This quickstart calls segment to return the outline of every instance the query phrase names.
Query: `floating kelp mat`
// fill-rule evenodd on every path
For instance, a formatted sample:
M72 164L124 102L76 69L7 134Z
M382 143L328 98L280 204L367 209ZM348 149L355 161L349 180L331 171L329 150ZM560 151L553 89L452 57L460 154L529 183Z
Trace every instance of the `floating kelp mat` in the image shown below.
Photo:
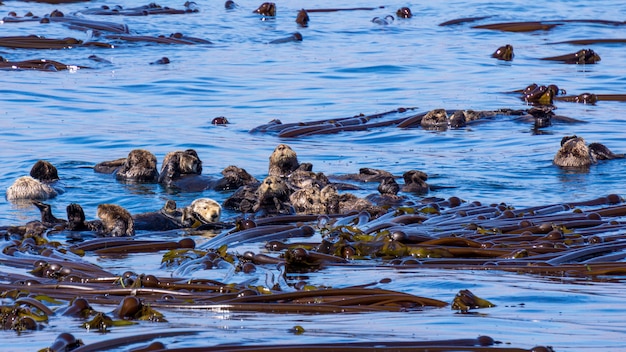
M443 312L471 316L497 308L487 284L427 279L433 287L426 288L418 277L407 289L405 273L446 272L506 272L570 283L621 283L626 273L626 206L618 195L609 195L592 200L519 208L504 203L485 205L452 197L448 199L426 199L417 205L390 208L388 213L376 218L365 212L331 216L325 215L280 216L247 220L245 229L240 223L221 232L192 229L141 233L132 238L82 238L52 229L42 232L36 222L4 228L5 241L0 255L3 328L20 334L59 329L59 322L68 327L49 345L52 351L70 350L87 351L125 347L138 343L158 343L166 334L136 334L131 337L104 339L92 346L77 335L97 333L101 336L142 326L192 329L198 323L193 316L211 316L209 320L253 313L268 317L286 314L315 321L312 317L323 315L348 315L358 320L360 315L384 314L439 315ZM523 350L500 346L497 337L485 336L476 338L429 341L423 337L406 341L384 340L383 350ZM346 348L348 343L339 339L336 343L291 342L301 349L334 350ZM284 330L292 336L307 335L307 327L296 324ZM358 351L379 346L379 340L348 344ZM284 350L288 347L247 346L259 350ZM246 346L220 346L219 350L243 350ZM196 335L193 331L185 330L168 336ZM174 350L190 351L198 349L197 340L192 350L176 346ZM504 307L511 307L520 302L506 302ZM204 342L203 348L216 345Z

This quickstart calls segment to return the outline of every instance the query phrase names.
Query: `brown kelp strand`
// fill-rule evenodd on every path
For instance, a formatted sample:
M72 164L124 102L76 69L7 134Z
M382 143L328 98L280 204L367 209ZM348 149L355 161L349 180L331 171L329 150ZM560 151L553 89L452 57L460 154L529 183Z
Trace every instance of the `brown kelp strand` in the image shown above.
M531 21L527 22L509 22L480 25L473 26L472 28L479 29L485 29L502 31L509 32L531 32L541 30L549 30L562 24L556 23L551 23L536 21Z
M67 49L82 45L83 41L73 38L55 39L32 35L27 36L10 36L0 37L0 46L11 48L40 49Z
M136 7L129 8L125 8L119 5L112 6L104 5L98 8L94 8L79 10L77 13L89 15L118 16L135 16L160 15L168 14L170 15L195 13L199 12L197 3L189 1L184 3L184 9L177 9L159 5L160 4L152 3Z
M104 37L107 39L118 40L133 42L143 42L165 44L182 44L186 45L203 44L211 44L210 41L197 38L187 38L183 36L172 35L168 36L163 36L163 35L154 37L150 36L132 35L108 35Z
M569 40L557 42L552 42L548 44L564 44L581 45L604 44L626 44L626 38L600 38L596 39L583 39Z
M13 61L0 61L0 69L25 70L50 71L57 71L75 69L84 69L89 67L84 66L72 65L65 64L57 61L45 59L31 59L33 60Z
M167 349L167 351L184 352L213 351L235 352L244 351L275 352L302 351L319 351L323 352L338 351L373 351L388 352L395 351L438 352L461 351L471 352L486 351L515 352L552 352L552 347L536 346L531 349L495 346L503 343L485 335L481 335L476 338L422 341L386 341L348 342L318 343L305 344L273 345L225 345L194 347L186 347ZM106 344L98 343L98 349L88 349L89 345L82 346L74 351L84 352L101 349ZM123 340L119 338L111 341L118 341ZM131 339L126 337L126 341Z
M365 7L343 8L334 8L312 9L307 9L305 10L306 12L315 13L334 12L345 11L372 11L377 9L381 9L386 8L383 6L380 6L376 7Z
M111 22L95 21L73 16L66 16L57 11L50 14L50 15L41 20L43 21L52 23L59 22L69 26L86 30L95 30L104 32L123 33L130 33L128 26L125 24L120 24Z
M455 25L474 22L477 21L492 17L493 16L480 16L476 17L472 17L460 18L447 21L440 23L439 26L446 26Z

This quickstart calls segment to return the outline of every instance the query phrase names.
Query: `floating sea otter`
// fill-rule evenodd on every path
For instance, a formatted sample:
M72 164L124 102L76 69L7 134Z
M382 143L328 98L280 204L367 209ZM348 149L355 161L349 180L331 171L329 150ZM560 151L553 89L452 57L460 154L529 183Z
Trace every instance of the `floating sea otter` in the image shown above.
M500 60L506 61L510 61L513 59L514 55L514 50L512 45L508 44L498 48L491 56L491 57L496 58Z
M67 206L67 220L57 218L52 213L50 205L34 200L33 204L39 208L41 216L41 222L45 227L59 230L76 231L92 231L105 236L127 236L136 231L146 230L151 231L164 231L177 229L197 227L202 225L215 224L215 226L224 225L219 222L221 214L221 205L211 198L198 198L188 206L181 208L177 208L176 202L172 200L167 201L163 208L157 211L132 215L118 205L106 204L98 207L98 216L102 220L86 221L84 211L79 204L73 203ZM128 231L131 227L134 231Z
M139 149L135 149L130 152L127 157L111 161L107 161L99 163L94 166L94 171L100 173L111 173L115 175L118 180L129 182L157 182L159 174L157 170L157 160L156 156L147 150Z
M572 168L586 168L600 160L610 160L620 158L625 158L624 154L616 154L610 151L607 147L600 143L592 143L587 146L583 138L575 136L567 136L562 138L560 147L553 160L554 164L561 167Z
M412 17L413 16L411 11L410 8L406 7L402 7L396 11L396 16L397 14L398 18L403 18L407 19Z
M6 198L10 201L16 201L22 199L36 200L35 199L43 200L56 197L59 192L63 192L61 188L55 187L59 179L57 169L50 162L43 160L38 160L33 166L30 172L30 176L23 176L17 179L6 191Z
M276 16L276 4L272 2L265 2L262 4L256 9L252 12L265 16L269 16L273 17Z
M274 150L269 159L269 166L268 175L285 177L298 168L299 165L296 152L289 146L285 144L279 144Z
M298 11L295 22L302 27L307 27L308 25L309 19L310 21L307 11L304 9L302 9Z

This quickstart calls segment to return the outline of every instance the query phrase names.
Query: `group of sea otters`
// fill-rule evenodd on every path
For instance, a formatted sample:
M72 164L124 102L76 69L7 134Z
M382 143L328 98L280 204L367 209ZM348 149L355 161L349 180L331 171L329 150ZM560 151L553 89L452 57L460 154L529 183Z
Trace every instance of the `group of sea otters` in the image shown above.
M267 178L260 181L243 169L232 165L222 170L222 177L217 179L202 175L202 162L195 150L191 149L166 153L159 172L156 156L147 150L139 149L132 150L127 157L98 163L94 167L95 172L115 175L117 180L124 182L155 183L184 192L197 192L205 190L235 191L221 204L211 198L198 198L188 206L180 208L171 199L158 211L132 215L123 207L113 204L100 204L97 209L98 220L86 220L83 208L74 202L66 207L67 219L59 219L52 214L51 207L40 201L54 197L63 190L59 183L58 171L50 162L42 160L36 162L29 175L18 178L6 191L6 198L10 201L31 201L41 211L41 221L30 223L30 230L44 231L50 228L69 231L92 231L101 236L133 236L137 230L161 231L204 226L212 229L228 226L220 222L222 207L260 218L278 215L309 214L344 214L354 211L368 211L373 218L386 213L390 207L413 204L410 198L397 194L401 192L423 195L430 190L427 173L417 170L409 170L402 175L403 183L399 184L396 176L384 170L365 168L360 169L358 174L336 175L326 175L321 172L314 172L312 164L299 162L295 151L286 144L279 144L270 156ZM571 168L586 168L600 160L624 158L624 154L616 154L600 143L586 144L583 138L575 136L563 137L561 145L553 160L554 165ZM360 189L358 182L378 183L378 193L359 197L347 191Z

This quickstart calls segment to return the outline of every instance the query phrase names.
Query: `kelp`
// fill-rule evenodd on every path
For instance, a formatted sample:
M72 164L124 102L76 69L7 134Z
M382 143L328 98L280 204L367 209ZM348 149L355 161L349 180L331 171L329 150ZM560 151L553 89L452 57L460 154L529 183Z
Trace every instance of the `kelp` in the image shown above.
M371 115L360 114L355 116L284 124L279 120L273 120L266 124L258 126L250 130L249 133L269 133L276 134L281 138L292 138L316 135L356 131L363 131L375 128L394 126L400 128L412 128L421 127L427 129L431 129L421 122L433 112L427 111L405 116L407 112L418 109L414 107L401 108ZM448 110L438 109L433 111L440 111L446 114L446 122L444 128L455 128L462 127L482 119L492 118L496 116L507 116L524 114L524 110L500 109L489 111L459 110ZM457 116L462 116L461 120L453 120ZM400 117L393 116L400 115Z
M625 25L626 22L594 19L578 19L570 20L564 19L566 20L555 20L533 21L509 22L496 23L474 26L471 28L481 29L495 30L509 32L524 32L545 31L550 30L558 26L570 23L587 23L608 25L615 26Z
M473 310L494 307L495 303L468 290L461 290L447 301L382 288L389 280L344 287L313 286L297 279L298 275L332 267L353 268L373 265L379 270L418 269L496 270L551 277L576 277L597 280L618 280L626 274L626 221L626 206L620 196L612 194L598 199L520 208L504 203L484 205L477 201L467 203L456 197L445 199L432 198L411 206L402 205L377 218L366 212L343 215L276 216L271 218L248 219L245 227L242 220L197 247L191 237L176 241L161 241L121 238L103 238L68 244L50 241L45 231L12 233L2 249L0 261L3 265L0 287L1 297L14 302L1 310L4 328L19 331L43 329L58 316L68 316L83 321L76 326L104 333L145 321L164 322L168 311L197 310L259 312L270 314L349 314L371 312L416 312L447 307L462 314L470 314ZM162 276L139 274L129 271L116 275L84 260L85 256L123 254L127 256L155 250L163 251L163 265L174 270L171 275ZM122 346L150 339L114 339L91 345L65 335L52 342L51 350L65 346L87 351L102 346ZM250 279L234 282L190 278L195 271L219 267ZM389 343L390 349L418 350L422 347L432 350L445 350L448 342ZM236 252L237 246L255 243L266 248L268 253ZM318 350L342 348L341 344L312 344L301 347ZM255 278L271 270L278 270L279 275L269 276L260 286ZM10 273L11 267L32 269L28 275ZM461 350L489 350L469 342ZM111 307L109 311L95 311L94 305ZM203 346L204 350L212 348L240 348L235 346ZM375 345L363 343L359 348L370 348ZM269 350L280 350L280 346L268 346Z
M187 14L200 12L196 3L192 1L188 1L184 3L184 9L176 9L154 3L148 3L150 4L129 8L125 8L119 5L112 6L104 5L98 8L90 8L78 11L78 13L87 15L120 16L136 16L159 15Z
M89 68L85 66L73 65L65 64L54 60L42 59L30 59L32 60L12 61L4 61L0 60L0 69L5 70L9 69L12 70L27 70L46 71L53 72L65 70L72 70Z

